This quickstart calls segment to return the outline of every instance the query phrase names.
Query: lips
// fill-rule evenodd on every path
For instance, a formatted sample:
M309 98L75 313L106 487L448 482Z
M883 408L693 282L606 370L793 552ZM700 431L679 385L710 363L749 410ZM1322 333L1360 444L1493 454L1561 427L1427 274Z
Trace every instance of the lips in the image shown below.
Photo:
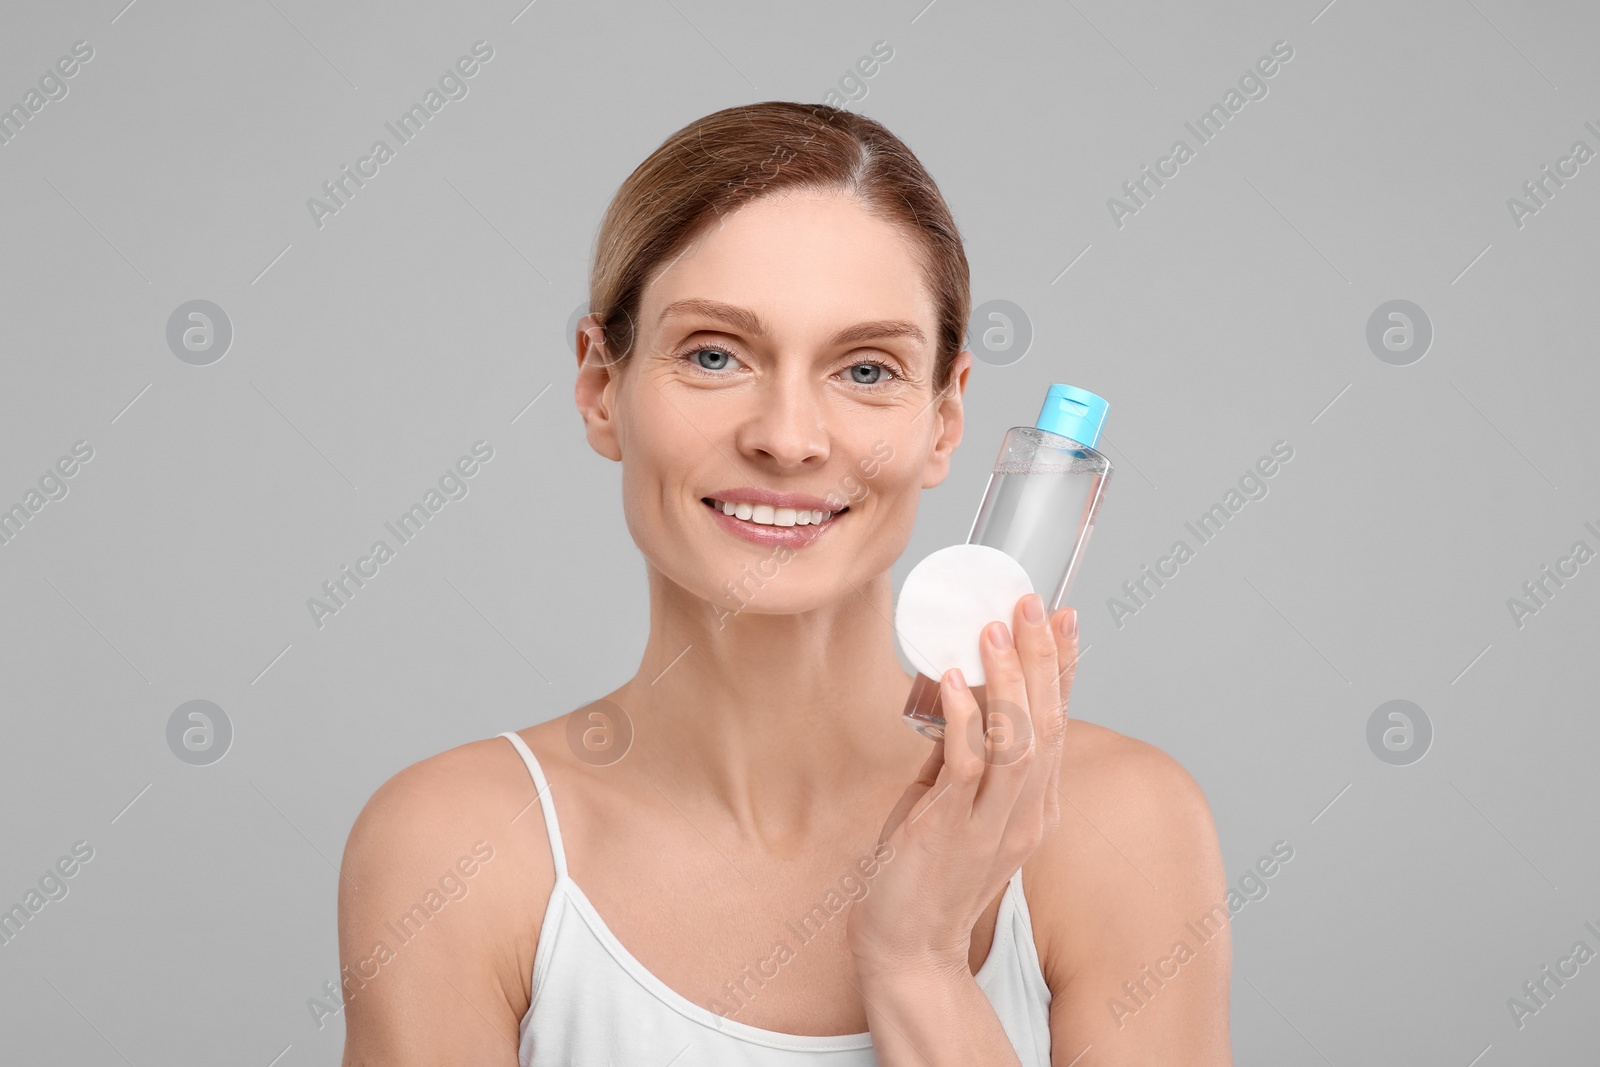
M833 521L832 517L847 509L842 508L837 511L821 510L755 503L727 501L709 497L702 498L702 502L728 516L757 525L777 527L781 528L798 526L819 525Z
M842 511L846 509L835 507L829 500L803 493L783 492L755 486L728 487L708 494L710 499L755 505L766 505L776 508L782 507L815 511Z
M720 499L705 496L702 501L712 519L727 532L748 542L761 545L797 548L813 544L835 526L848 511L847 507L831 513L824 509L810 513L812 521L825 514L829 516L820 522L813 521L802 523L795 521L783 526L753 521L756 507L761 507L763 518L790 519L809 509L786 506L781 512L777 506L740 500L735 515L727 515ZM739 519L738 511L744 512L748 517Z

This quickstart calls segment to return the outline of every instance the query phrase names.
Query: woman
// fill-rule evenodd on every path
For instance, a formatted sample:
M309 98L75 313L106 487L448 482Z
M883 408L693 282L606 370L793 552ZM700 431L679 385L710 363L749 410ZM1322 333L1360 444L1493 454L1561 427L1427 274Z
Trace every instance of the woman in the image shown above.
M1227 1065L1227 930L1202 945L1187 928L1225 893L1210 809L1193 779L1159 749L1065 715L1078 644L1072 608L1045 619L1036 594L986 631L982 649L992 721L953 670L940 683L949 739L931 743L899 719L913 680L896 660L890 570L910 539L921 490L941 484L963 430L969 270L950 211L916 157L879 123L830 107L771 102L721 110L672 135L621 186L599 230L574 392L591 448L621 466L626 522L648 565L651 630L637 673L598 702L513 733L460 746L405 769L377 791L350 832L339 896L349 1065L774 1064Z

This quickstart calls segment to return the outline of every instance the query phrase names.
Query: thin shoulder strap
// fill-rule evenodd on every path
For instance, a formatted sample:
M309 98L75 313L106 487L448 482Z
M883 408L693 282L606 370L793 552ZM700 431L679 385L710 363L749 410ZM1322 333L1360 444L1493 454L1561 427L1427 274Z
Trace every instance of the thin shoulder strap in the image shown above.
M537 788L537 797L543 813L557 877L563 879L567 876L566 857L548 780L534 755L523 739L515 731L507 731L499 735L510 740L519 753Z

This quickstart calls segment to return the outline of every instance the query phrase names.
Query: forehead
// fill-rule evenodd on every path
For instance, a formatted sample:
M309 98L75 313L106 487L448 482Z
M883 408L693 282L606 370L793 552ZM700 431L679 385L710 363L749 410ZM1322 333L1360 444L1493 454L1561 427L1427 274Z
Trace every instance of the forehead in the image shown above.
M916 239L895 225L873 215L857 200L845 195L794 193L761 198L711 225L682 254L664 264L644 290L640 311L646 328L671 328L673 321L660 321L666 306L687 299L708 299L751 309L775 332L802 332L835 328L847 320L895 318L919 323L927 337L934 336L935 309Z

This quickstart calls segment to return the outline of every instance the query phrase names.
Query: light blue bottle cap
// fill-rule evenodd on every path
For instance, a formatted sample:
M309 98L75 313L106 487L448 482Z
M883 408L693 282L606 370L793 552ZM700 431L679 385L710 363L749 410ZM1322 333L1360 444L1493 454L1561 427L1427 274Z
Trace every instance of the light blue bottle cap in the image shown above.
M1105 399L1082 388L1058 383L1050 386L1042 409L1035 423L1036 428L1068 438L1091 448L1097 447L1109 406Z

